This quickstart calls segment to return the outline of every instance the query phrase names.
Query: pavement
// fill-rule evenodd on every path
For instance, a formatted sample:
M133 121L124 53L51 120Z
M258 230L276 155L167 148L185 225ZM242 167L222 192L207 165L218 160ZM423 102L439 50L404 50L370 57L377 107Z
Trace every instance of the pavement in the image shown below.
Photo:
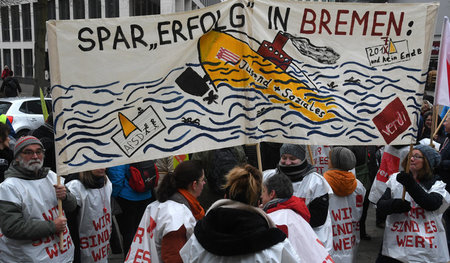
M383 235L383 229L377 228L375 221L375 209L372 203L369 207L366 222L366 230L367 234L371 236L371 240L361 240L359 247L358 246L357 256L354 261L356 263L371 263L375 262L382 243ZM21 83L22 91L21 96L32 96L33 90L33 85ZM120 263L124 262L124 254L113 254L108 257L108 262L113 263Z

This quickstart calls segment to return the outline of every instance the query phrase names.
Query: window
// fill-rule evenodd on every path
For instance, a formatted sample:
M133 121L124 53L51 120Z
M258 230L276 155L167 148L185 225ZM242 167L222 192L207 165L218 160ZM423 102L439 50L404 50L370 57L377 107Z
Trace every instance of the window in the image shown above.
M119 0L105 0L106 10L106 17L119 17Z
M5 42L9 42L10 40L10 35L9 16L9 12L8 7L1 7L0 11L2 27L2 40Z
M59 19L62 20L66 20L70 19L70 13L69 0L59 0Z
M14 76L22 76L22 62L21 49L15 49L13 50L14 64L13 70L14 72Z
M55 19L56 19L56 11L55 0L49 0L48 3L48 12L47 10L48 14L47 14L48 16L48 20Z
M84 19L85 17L85 7L84 0L73 0L73 18L76 19Z
M0 114L6 114L8 110L12 104L13 103L7 102L0 102Z
M19 41L21 40L20 23L19 6L17 5L13 6L11 6L11 17L12 31L12 35L13 41Z
M132 16L149 15L156 14L160 14L160 7L159 0L131 0L131 10Z
M42 114L42 111L41 104L40 100L30 100L32 101L27 101L23 103L19 109L20 112L31 114Z
M8 65L10 69L11 67L12 69L11 60L11 50L9 49L3 49L4 65Z
M30 4L23 4L22 7L22 26L23 32L22 30L23 36L23 41L30 41L32 40L32 36L31 17Z
M33 77L33 56L32 49L24 49L24 61L25 77Z
M99 0L89 0L89 18L101 18L101 1Z

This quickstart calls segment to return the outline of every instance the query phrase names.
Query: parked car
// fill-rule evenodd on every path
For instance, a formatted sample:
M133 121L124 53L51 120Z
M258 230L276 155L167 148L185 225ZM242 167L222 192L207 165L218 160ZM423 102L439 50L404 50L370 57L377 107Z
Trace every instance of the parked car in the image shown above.
M45 123L42 111L41 102L40 97L14 97L12 98L0 98L0 114L5 114L11 123L14 129L16 134L16 139L24 135L27 135L30 130L36 129ZM48 113L52 112L52 105L51 98L45 98Z

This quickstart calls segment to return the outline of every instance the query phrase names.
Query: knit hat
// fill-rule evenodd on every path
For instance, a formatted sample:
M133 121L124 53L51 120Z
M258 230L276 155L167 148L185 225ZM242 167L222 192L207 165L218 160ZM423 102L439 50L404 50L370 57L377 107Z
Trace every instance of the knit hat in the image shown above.
M432 170L440 163L441 159L441 157L439 153L434 149L428 145L424 145L420 144L413 147L416 149L420 151L424 156L427 160Z
M303 161L304 159L305 161L306 154L306 150L304 145L290 144L283 144L280 149L280 159L283 154L290 154L294 156Z
M37 144L44 148L40 140L33 136L21 136L16 142L14 150L14 157L16 157L26 146L34 144Z
M350 170L354 168L356 164L356 158L354 154L350 149L343 147L333 147L330 152L329 155L331 159L331 163L332 167L333 168L341 170L346 171Z

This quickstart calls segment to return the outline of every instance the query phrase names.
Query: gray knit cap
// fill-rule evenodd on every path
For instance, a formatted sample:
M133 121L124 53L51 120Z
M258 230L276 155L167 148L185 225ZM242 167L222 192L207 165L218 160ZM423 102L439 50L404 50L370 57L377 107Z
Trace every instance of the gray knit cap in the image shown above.
M330 155L332 168L333 168L341 170L346 171L350 170L354 168L356 164L356 158L354 154L350 149L343 147L333 147L330 152L329 155Z
M439 153L433 148L428 145L424 145L420 144L413 147L416 149L420 151L428 161L429 164L431 169L433 170L440 162L441 161L441 157Z
M283 154L290 154L294 156L303 161L304 159L305 161L306 154L306 150L304 145L290 144L283 144L280 149L280 159Z
M21 136L16 142L14 150L14 157L18 157L17 156L26 146L34 144L37 144L44 148L40 140L33 136Z

